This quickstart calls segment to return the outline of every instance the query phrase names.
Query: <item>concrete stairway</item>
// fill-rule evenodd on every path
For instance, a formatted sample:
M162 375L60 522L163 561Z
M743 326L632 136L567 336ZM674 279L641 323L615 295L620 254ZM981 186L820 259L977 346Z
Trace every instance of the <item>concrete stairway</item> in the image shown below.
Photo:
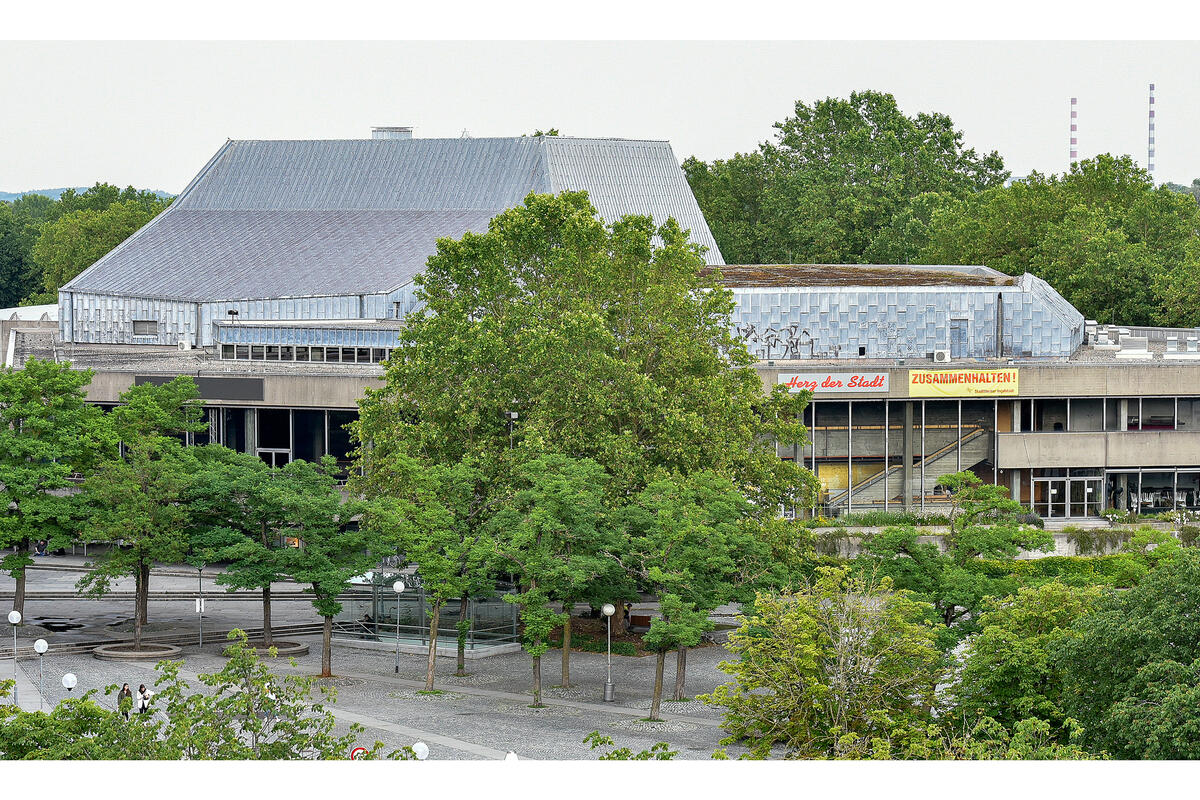
M890 504L894 503L898 508L906 491L903 485L903 465L895 465L852 487L854 507L882 505L886 495ZM924 460L925 492L930 494L939 477L959 471L959 443L955 441L928 455ZM964 431L961 446L961 469L966 470L988 458L991 450L991 433L984 428L975 428L968 432ZM920 492L921 482L922 462L918 460L912 465L911 484L907 493L915 495ZM846 509L849 491L842 491L831 496L828 502L829 508Z

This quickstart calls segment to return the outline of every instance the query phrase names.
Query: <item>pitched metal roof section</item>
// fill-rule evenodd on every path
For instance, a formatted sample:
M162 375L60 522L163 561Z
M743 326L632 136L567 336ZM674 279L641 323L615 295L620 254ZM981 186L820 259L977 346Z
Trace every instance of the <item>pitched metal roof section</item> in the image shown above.
M539 140L531 138L485 139L235 141L197 186L176 201L183 208L213 210L391 210L504 209L520 204L529 192L549 190Z
M559 137L543 137L551 192L585 189L601 217L610 222L628 214L650 215L658 225L672 217L686 230L691 230L690 240L706 247L705 261L711 265L724 264L723 258L691 190L668 142L609 139L575 139Z
M129 249L109 268L101 262L66 287L76 291L178 300L231 300L320 295L371 294L405 284L423 269L429 254L435 251L437 236L461 237L466 231L484 232L495 211L362 211L198 210L179 208L161 216L159 223L147 228L136 248Z
M610 222L628 213L650 214L659 224L672 215L707 251L708 264L722 264L720 254L668 142L552 137L479 139L227 141L166 211L64 286L63 290L200 302L301 296L367 294L394 291L422 271L440 236L460 237L467 231L484 232L491 217L520 204L529 193L586 190L601 216Z

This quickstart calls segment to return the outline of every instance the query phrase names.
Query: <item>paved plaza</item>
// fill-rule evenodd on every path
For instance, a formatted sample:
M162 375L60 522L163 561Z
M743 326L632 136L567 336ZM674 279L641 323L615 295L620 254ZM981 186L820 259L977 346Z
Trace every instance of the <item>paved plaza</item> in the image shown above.
M468 678L454 677L454 658L439 657L437 685L445 694L423 695L425 655L400 654L400 675L394 673L395 653L340 646L335 642L333 661L337 699L330 707L343 734L353 722L366 727L360 742L383 741L389 750L421 740L430 745L431 759L501 759L510 749L524 759L594 759L597 755L582 739L596 729L636 751L666 740L681 758L706 759L721 745L720 713L696 701L662 702L663 722L647 723L656 658L613 656L613 680L617 687L617 703L604 704L605 654L574 652L571 659L572 689L553 688L561 681L561 650L550 650L542 659L544 709L530 709L531 660L525 653L511 653L467 661ZM113 640L129 636L121 631L132 612L133 600L35 599L37 592L68 590L83 573L60 568L39 570L30 579L26 615L31 624L20 626L19 639L47 638L52 648L45 658L45 703L54 704L67 695L59 680L66 671L76 673L79 683L73 694L98 688L97 701L115 708L115 697L102 694L108 684L151 685L157 676L152 663L101 662L88 654L54 655L54 644L95 638L105 630ZM711 690L727 678L716 666L731 654L714 644L689 652L687 691L690 696ZM261 625L261 607L256 601L212 599L205 622L207 628ZM196 630L197 624L191 599L150 601L150 629L174 632ZM195 643L184 647L184 671L193 690L208 690L194 679L195 674L218 671L224 663L220 644L207 638L202 652ZM279 674L317 675L320 665L320 636L287 636L310 644L310 654L297 659L294 667L282 658L271 663ZM274 604L273 618L277 625L319 621L308 602L286 600ZM151 591L195 591L196 576L168 568L153 575ZM37 709L39 674L37 659L21 659L21 706ZM56 633L37 625L37 619L77 620L83 627ZM664 697L673 689L675 656L669 654L664 677ZM0 596L11 596L12 580L0 578ZM0 661L0 676L11 677L12 661ZM302 587L281 583L278 593L295 592ZM731 757L743 751L730 747Z

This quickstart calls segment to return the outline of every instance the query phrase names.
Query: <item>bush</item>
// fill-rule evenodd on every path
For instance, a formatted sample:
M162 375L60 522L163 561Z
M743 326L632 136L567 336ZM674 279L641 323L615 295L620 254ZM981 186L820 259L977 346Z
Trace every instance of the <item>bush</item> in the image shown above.
M875 510L844 515L838 518L836 524L849 527L888 527L908 525L915 526L949 526L949 518L943 514L931 512L907 511L889 511Z
M969 565L990 577L998 578L1012 576L1026 583L1040 583L1055 579L1072 586L1098 585L1119 588L1128 588L1136 585L1149 570L1145 558L1133 553L1122 553L1102 556L1050 556L1038 559L1005 561L997 560L977 560Z
M1074 526L1068 526L1063 528L1069 542L1075 545L1077 554L1082 556L1099 555L1117 548L1129 541L1130 537L1129 531L1121 529L1087 529Z
M1183 524L1180 528L1179 536L1182 547L1197 547L1197 538L1200 538L1200 526Z

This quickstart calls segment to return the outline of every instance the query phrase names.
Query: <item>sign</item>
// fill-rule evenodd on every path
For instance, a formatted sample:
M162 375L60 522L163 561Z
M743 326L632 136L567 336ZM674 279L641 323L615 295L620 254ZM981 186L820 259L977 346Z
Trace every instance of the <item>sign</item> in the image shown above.
M195 610L197 614L203 614L205 611L205 599L199 598L195 598Z
M788 387L789 392L811 391L815 394L830 393L887 393L889 386L889 372L813 372L812 373L782 374L778 375L778 382Z
M909 397L957 397L1014 396L1018 394L1018 369L978 370L909 370Z

